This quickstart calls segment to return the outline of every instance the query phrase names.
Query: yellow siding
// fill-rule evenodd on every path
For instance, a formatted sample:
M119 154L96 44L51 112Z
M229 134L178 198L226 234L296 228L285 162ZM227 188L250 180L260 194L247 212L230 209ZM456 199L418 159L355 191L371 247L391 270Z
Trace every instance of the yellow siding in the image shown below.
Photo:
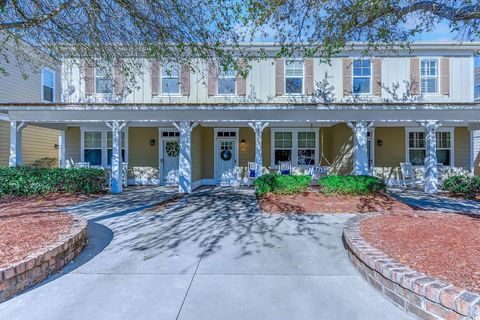
M249 162L255 162L255 135L253 129L249 127L244 127L239 129L239 162L238 166L246 168ZM241 140L245 140L245 144L242 144Z
M58 137L61 131L32 126L30 125L23 129L22 134L22 147L23 165L32 165L35 161L45 157L55 158L58 159L58 149L55 148L56 143L58 146ZM5 121L0 121L0 166L7 166L8 164L10 139L9 130L9 122Z
M454 133L454 163L455 167L460 167L466 170L470 171L470 133L467 129L467 127L456 127Z
M158 140L158 129L154 127L140 128L132 127L128 129L128 153L129 175L130 178L143 179L158 179L159 177L158 173L159 163L158 156L159 158L159 150L160 144ZM151 147L150 142L151 138L155 140L155 145Z
M210 128L204 127L201 131L202 158L202 164L201 162L202 172L202 179L214 179L214 128Z
M332 168L332 173L344 175L352 173L354 160L353 147L353 137L352 130L344 124L338 124L329 128L325 128L325 134L324 141L326 142L325 146L327 147L324 153L328 160Z
M203 127L198 126L192 130L191 139L191 147L192 169L192 181L197 181L202 179L202 148L203 150L202 141L202 135Z
M77 162L81 161L80 151L81 145L81 135L79 127L68 127L65 131L65 145L66 143L65 152L65 158L67 167L72 166Z
M263 164L266 168L270 167L271 161L271 129L269 128L265 128L263 132L262 145L262 156Z

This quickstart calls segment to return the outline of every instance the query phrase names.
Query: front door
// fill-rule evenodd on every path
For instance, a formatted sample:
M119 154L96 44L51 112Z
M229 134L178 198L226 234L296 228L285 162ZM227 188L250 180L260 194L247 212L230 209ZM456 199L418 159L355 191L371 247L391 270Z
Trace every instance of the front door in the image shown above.
M162 181L164 185L177 185L179 177L179 143L178 139L168 139L166 140L162 140L162 146L163 150L162 155Z
M223 186L233 186L238 185L240 181L239 181L237 169L236 170L237 157L236 138L219 138L217 141L216 159L217 167L216 173L217 180L217 184Z

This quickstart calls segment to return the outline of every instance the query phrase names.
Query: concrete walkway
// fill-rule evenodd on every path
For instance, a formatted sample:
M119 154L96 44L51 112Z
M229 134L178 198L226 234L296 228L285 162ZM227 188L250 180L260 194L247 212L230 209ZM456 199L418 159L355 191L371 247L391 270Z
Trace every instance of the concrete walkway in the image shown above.
M50 278L37 287L0 305L0 319L72 319L193 319L197 320L256 319L268 320L317 319L412 319L371 287L352 266L343 247L341 236L344 222L352 215L268 215L260 213L253 192L248 190L204 189L186 197L177 204L162 212L143 210L172 194L171 190L152 188L136 190L82 204L71 210L90 219L88 248L63 273Z
M477 201L458 198L447 197L447 196L441 193L435 194L427 194L421 190L408 188L410 189L390 189L389 193L396 198L408 204L416 206L428 210L435 210L445 212L459 212L480 215L480 203Z

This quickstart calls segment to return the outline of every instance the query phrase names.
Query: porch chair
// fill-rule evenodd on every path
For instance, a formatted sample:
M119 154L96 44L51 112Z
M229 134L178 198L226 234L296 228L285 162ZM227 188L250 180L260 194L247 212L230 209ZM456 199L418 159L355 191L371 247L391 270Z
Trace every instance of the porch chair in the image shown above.
M247 185L250 186L251 186L252 182L256 179L256 163L254 162L248 162L247 167Z
M330 169L330 167L326 166L312 166L314 167L310 167L308 170L309 175L311 175L313 180L316 180L323 176L327 175Z
M292 167L291 162L287 161L280 161L279 164L279 171L280 175L290 175L292 171Z
M78 162L75 164L75 168L90 168L90 162Z
M403 185L406 189L407 185L415 186L415 174L411 163L400 163L401 172Z

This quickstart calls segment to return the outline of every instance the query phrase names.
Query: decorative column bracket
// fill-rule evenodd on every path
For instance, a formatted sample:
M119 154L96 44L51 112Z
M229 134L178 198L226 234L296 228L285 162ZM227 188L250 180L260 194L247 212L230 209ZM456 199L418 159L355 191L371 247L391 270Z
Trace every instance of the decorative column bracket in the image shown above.
M111 189L112 193L121 193L123 190L123 165L121 155L121 130L127 125L127 121L121 121L116 120L112 121L105 121L106 125L112 130L112 150L111 173Z
M269 123L268 122L254 121L256 122L251 122L247 124L254 130L255 134L255 164L256 162L255 175L256 177L260 177L262 174L263 161L262 156L262 138L263 130L267 127Z
M434 120L429 120L425 121L419 121L418 124L425 130L426 134L426 140L425 138L426 146L425 171L424 186L424 191L427 193L436 193L438 190L438 171L437 166L436 143L436 133L438 129L441 125L438 121Z
M24 121L18 122L20 121L10 121L10 147L9 162L9 166L13 167L14 166L21 166L23 162L22 151L22 132L28 123Z
M374 125L374 121L368 121L362 120L360 121L356 121L346 122L347 126L353 130L354 136L354 156L355 160L354 167L354 175L369 175L368 150L367 144L368 140L368 130Z
M179 193L191 193L192 189L192 175L191 142L191 133L194 128L198 125L198 122L188 121L179 121L172 124L178 129L180 137L179 140L180 144L179 163Z

